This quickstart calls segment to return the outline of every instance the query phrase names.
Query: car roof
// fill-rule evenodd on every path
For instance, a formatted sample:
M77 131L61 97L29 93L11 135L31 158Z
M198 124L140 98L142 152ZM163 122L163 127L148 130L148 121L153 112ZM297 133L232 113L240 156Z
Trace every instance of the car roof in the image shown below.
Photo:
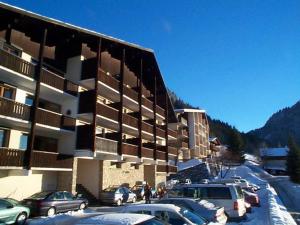
M163 204L156 203L152 204L143 204L133 205L129 205L124 208L124 211L126 211L126 209L133 210L146 210L144 209L153 210L157 210L174 211L179 211L181 208L173 204Z
M225 187L234 186L234 184L222 183L210 183L206 184L203 183L199 184L189 184L178 186L179 187Z
M84 224L127 224L129 225L141 223L150 219L155 218L152 216L143 214L123 213L112 213L108 214L98 215L96 216L80 220L77 224L76 222L77 225Z

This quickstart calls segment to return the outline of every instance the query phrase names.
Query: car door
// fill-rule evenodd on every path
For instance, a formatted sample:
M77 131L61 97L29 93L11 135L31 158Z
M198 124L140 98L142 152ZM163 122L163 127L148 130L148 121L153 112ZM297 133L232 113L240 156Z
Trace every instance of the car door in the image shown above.
M57 212L63 212L68 210L67 207L65 197L63 192L55 192L54 196L53 197L53 205L56 209Z
M129 200L129 192L127 188L121 188L121 192L123 195L123 202L128 202Z
M13 221L14 221L15 213L13 208L10 207L14 207L10 203L3 199L0 199L0 224L5 223L3 224L9 223Z
M81 201L79 201L70 193L65 191L64 193L65 199L65 204L67 209L70 210L75 210L79 208L80 202Z

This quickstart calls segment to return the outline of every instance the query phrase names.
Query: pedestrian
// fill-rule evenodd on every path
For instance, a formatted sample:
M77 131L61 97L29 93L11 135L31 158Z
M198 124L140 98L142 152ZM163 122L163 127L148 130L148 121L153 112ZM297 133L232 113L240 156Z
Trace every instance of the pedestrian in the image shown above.
M150 201L151 193L151 188L149 184L147 182L144 188L145 203L147 204L151 204L151 199Z

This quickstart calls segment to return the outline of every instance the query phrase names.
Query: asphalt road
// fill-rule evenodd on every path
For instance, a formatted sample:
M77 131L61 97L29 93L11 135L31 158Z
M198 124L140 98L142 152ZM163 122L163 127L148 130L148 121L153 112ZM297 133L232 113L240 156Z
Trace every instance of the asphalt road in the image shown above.
M289 191L285 186L283 181L285 181L289 179L289 177L287 176L271 176L265 173L262 173L261 170L254 166L248 166L253 172L257 174L262 178L268 181L270 185L274 188L278 195L281 200L287 209L289 213L293 216L298 225L300 225L300 202L296 202L294 198L293 193L289 192Z

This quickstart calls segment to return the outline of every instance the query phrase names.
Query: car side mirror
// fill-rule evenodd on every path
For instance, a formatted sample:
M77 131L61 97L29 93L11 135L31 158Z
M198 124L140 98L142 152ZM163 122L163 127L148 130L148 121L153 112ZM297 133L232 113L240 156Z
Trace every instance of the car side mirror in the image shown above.
M7 208L8 209L14 208L14 205L10 204L12 205L8 205Z

